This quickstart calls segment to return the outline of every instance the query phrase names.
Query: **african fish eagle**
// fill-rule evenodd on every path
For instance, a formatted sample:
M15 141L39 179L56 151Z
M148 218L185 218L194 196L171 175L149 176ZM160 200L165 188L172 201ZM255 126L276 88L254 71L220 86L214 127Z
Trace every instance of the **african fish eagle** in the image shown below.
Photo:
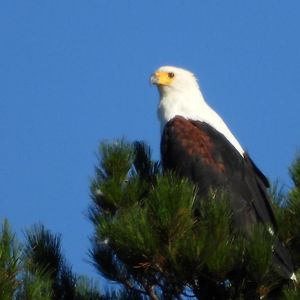
M151 77L151 82L158 87L160 98L158 109L158 115L161 125L161 155L163 168L167 170L173 170L179 175L188 178L197 184L200 196L206 195L211 188L223 188L229 194L235 224L247 237L250 233L254 223L266 223L272 236L276 230L276 222L266 190L269 186L268 180L256 166L222 119L205 101L195 77L191 72L177 67L169 66L162 66ZM290 257L282 243L278 241L274 247L273 263L281 276L287 279L296 279L293 271L293 267Z

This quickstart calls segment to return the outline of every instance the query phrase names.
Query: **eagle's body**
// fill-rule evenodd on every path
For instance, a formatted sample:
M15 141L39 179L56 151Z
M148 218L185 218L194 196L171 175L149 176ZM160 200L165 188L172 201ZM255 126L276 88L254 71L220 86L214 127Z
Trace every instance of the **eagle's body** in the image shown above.
M265 178L260 175L248 156L242 157L238 151L229 143L225 137L212 127L206 123L197 121L188 120L178 115L165 124L162 136L161 145L162 162L164 169L171 169L181 176L188 177L198 185L200 195L206 195L211 188L220 188L229 194L235 216L236 225L244 231L249 231L252 224L261 221L274 226L275 220L269 202L265 193Z
M263 174L255 165L221 118L204 100L196 80L192 73L176 67L162 67L152 76L151 81L159 86L160 99L158 114L161 124L162 135L161 142L161 156L164 169L174 171L179 175L191 179L198 187L199 195L205 197L210 189L219 188L225 191L229 196L231 203L236 228L247 236L251 233L254 224L263 223L268 225L270 234L274 234L276 230L276 222L267 194L268 181ZM274 260L281 275L286 278L294 277L293 267L288 254L280 242L276 242Z

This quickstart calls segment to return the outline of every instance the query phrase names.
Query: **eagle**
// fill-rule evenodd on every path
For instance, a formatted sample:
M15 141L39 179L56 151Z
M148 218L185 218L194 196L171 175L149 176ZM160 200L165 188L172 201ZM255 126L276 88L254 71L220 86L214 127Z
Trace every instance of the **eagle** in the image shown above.
M161 159L164 170L171 170L180 176L188 178L197 185L200 197L206 195L212 189L222 188L228 193L233 214L234 225L246 236L250 236L253 225L260 223L266 224L271 235L276 234L276 222L267 191L270 185L267 178L254 163L247 152L243 148L220 116L206 102L202 94L196 78L190 71L172 66L162 66L151 75L151 83L157 85L160 97L158 108L158 115L161 126ZM296 280L290 256L281 242L277 241L274 246L273 262L282 278Z

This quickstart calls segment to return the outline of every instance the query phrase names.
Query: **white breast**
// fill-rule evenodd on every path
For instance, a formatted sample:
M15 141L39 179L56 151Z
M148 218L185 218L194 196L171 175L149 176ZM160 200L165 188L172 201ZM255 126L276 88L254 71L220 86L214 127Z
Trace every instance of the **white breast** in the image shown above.
M183 93L176 91L172 92L172 90L168 91L168 93L161 95L161 99L158 108L158 116L160 120L161 125L161 129L163 129L166 123L170 120L176 116L181 116L187 119L204 122L207 123L225 136L230 143L234 146L239 153L243 156L244 150L227 126L223 120L205 101L199 89L195 90L195 89L187 93L187 90Z

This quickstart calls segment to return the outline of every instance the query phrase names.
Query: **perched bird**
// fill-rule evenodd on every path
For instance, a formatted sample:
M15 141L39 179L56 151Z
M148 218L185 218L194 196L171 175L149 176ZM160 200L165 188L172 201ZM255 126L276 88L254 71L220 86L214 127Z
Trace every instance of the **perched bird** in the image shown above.
M243 149L238 141L221 118L205 101L195 77L191 72L177 67L169 66L164 66L155 71L151 78L151 83L157 85L160 96L160 100L158 108L158 115L161 125L161 154L163 169L171 170L182 176L189 178L198 186L199 195L204 196L213 188L222 188L229 194L235 226L246 235L250 235L254 224L261 223L267 224L270 234L274 235L276 228L276 222L266 190L269 186L268 180ZM277 241L274 247L274 255L273 260L280 275L285 278L295 279L292 262L288 253L282 243Z

